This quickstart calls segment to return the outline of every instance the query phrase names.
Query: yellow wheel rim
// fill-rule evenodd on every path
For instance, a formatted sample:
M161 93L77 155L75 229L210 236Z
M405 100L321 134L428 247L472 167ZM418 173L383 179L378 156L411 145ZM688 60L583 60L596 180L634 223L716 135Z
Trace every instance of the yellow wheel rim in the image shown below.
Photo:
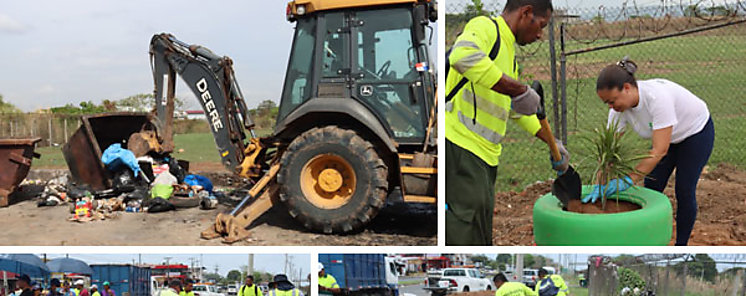
M300 178L302 191L307 200L317 207L324 209L335 209L346 205L354 194L356 182L356 176L352 167L346 160L339 156L331 154L325 154L316 156L307 162L302 169Z

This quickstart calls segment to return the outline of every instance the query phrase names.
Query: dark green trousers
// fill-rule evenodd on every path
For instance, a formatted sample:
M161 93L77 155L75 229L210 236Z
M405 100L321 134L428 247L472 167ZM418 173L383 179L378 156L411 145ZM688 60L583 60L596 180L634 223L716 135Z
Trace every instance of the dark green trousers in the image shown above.
M495 191L494 186L497 174L497 167L490 166L474 154L454 144L446 139L445 155L446 167L446 202L448 206L446 213L446 245L492 245L492 227Z

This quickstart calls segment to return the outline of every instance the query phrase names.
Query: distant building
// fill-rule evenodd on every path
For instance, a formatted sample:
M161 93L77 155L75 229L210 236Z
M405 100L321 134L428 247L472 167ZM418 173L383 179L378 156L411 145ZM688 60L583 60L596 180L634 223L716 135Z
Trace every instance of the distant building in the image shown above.
M184 112L186 113L186 119L192 119L203 120L207 120L207 118L203 110L188 110Z

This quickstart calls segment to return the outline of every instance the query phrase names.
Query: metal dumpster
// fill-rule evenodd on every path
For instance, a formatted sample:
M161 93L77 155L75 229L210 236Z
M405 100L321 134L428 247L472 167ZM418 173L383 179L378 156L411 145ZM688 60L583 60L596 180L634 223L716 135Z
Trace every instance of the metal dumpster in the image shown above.
M90 185L93 190L103 190L112 188L112 174L104 166L101 160L102 152L112 144L121 143L123 147L127 147L126 142L133 133L139 132L145 127L153 127L153 117L149 113L117 112L81 116L81 125L62 148L63 154L73 179L76 183Z
M34 152L36 144L41 141L41 138L33 138L29 139L0 139L0 206L6 207L9 203L9 196L20 183L24 180L28 173L33 158L38 158L41 156Z

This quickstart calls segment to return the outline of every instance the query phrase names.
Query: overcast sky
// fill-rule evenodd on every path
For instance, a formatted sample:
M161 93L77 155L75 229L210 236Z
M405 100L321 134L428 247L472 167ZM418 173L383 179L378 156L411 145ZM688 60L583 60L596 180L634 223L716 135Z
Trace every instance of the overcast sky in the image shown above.
M157 33L170 32L182 41L204 45L219 55L226 55L232 57L239 82L249 106L253 108L262 100L279 98L289 53L294 25L285 20L286 1L251 1L229 0L217 2L186 0L150 1L41 0L37 1L4 1L0 13L0 92L6 100L26 111L88 100L119 99L139 93L152 93L153 85L148 53L150 38Z
M210 272L214 272L216 265L219 269L218 273L225 277L230 270L240 270L241 266L248 266L248 254L203 254L204 265ZM89 264L120 263L126 263L130 264L139 262L138 254L69 254L69 257L82 260ZM265 271L273 274L282 273L285 260L284 254L256 254L254 257L254 269L258 271ZM159 264L165 262L165 257L171 257L169 264L180 264L191 265L191 258L200 259L200 254L142 254L142 263ZM309 262L310 258L310 254L289 254L288 259L295 267L296 270L301 269L304 277L310 272ZM60 257L65 257L66 254L47 254L47 259L52 259ZM42 254L36 254L37 256L42 257Z
M36 1L4 1L0 14L0 93L5 100L26 111L91 100L97 103L105 99L116 100L139 93L152 93L153 83L148 52L150 39L155 34L167 31L186 43L203 45L221 56L226 55L233 59L236 76L249 108L254 108L260 102L268 99L279 102L295 24L285 21L286 1L254 1L228 0L216 2L188 0L145 1L141 0L121 1L73 0L68 1L40 0ZM177 96L184 98L191 109L200 107L181 80L177 86Z

